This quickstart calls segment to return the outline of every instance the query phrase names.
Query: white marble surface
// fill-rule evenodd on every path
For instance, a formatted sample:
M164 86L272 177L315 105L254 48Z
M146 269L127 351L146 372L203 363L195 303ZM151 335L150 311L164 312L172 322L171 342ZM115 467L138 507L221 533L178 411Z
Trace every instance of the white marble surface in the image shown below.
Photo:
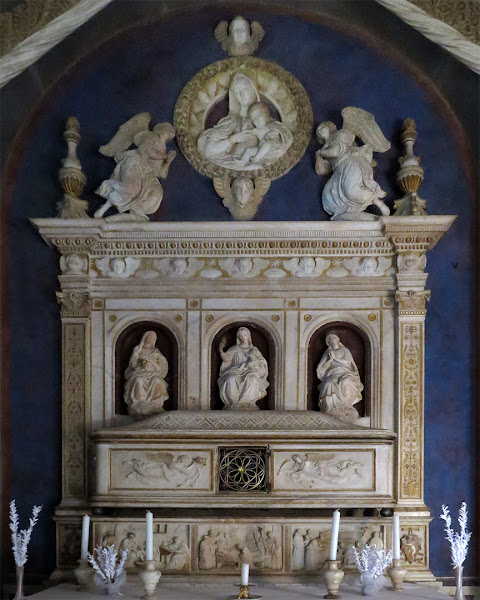
M235 593L236 588L228 582L206 583L181 583L160 580L155 596L164 600L186 600L195 598L197 600L224 600ZM251 591L252 595L262 595L265 600L303 600L322 599L327 590L324 585L286 583L282 584L265 583L252 586ZM403 592L394 592L389 589L382 590L375 596L375 600L394 600L399 597L408 600L444 600L449 597L429 587L424 587L414 584L406 584ZM29 597L41 600L84 600L105 598L102 592L94 590L79 593L75 585L67 584L62 584ZM137 599L144 595L140 583L127 585L122 596L123 600ZM341 598L345 600L359 599L363 597L360 590L343 583L340 588Z

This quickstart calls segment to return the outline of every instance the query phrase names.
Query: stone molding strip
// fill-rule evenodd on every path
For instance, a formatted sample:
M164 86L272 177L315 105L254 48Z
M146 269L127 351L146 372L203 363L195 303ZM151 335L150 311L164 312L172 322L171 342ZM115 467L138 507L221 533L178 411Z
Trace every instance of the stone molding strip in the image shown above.
M112 1L110 0L80 0L76 5L51 21L46 26L27 38L0 59L0 88L27 68L107 5Z
M450 53L476 73L480 75L480 46L468 40L455 29L442 21L431 16L422 9L417 7L407 0L375 0L380 4L395 14L406 23L421 33L430 40L438 45Z

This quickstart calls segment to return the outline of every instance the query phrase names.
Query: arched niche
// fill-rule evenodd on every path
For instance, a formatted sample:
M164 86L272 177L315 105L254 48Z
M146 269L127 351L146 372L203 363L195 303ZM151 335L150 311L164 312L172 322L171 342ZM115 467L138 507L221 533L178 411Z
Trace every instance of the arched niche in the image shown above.
M338 321L325 324L315 331L309 340L307 366L307 409L318 411L318 386L320 382L316 374L317 366L327 348L325 339L328 334L336 334L340 340L350 351L357 366L364 389L362 393L362 400L354 406L361 417L370 416L371 412L371 347L367 334L359 327L350 323Z
M276 369L275 360L275 343L273 338L269 332L258 324L247 321L241 321L228 324L218 331L213 340L211 348L211 373L210 396L210 409L217 410L223 409L224 405L220 397L219 387L217 382L222 361L218 349L221 340L224 336L226 340L226 349L236 344L236 338L237 330L241 327L246 327L251 331L252 342L259 350L267 361L269 374L268 379L269 384L266 396L255 404L262 410L273 410L275 406L275 395L276 391L275 380Z
M117 340L115 347L115 415L128 415L128 409L123 397L125 382L125 372L128 366L130 358L135 346L139 344L142 337L147 331L154 331L157 335L156 346L165 357L168 363L168 372L165 380L167 384L169 397L164 404L165 410L174 410L178 408L178 349L177 342L172 332L165 326L155 322L147 321L143 321L132 324L122 331Z

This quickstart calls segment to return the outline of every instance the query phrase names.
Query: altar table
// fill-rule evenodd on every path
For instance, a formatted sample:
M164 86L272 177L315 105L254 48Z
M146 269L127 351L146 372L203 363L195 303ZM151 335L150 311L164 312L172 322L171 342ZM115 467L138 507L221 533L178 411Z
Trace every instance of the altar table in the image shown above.
M239 589L229 582L204 583L192 583L165 581L160 580L154 598L161 600L225 600ZM280 583L260 583L251 587L251 595L262 595L264 600L318 600L323 599L326 589L323 583L315 584ZM101 591L94 588L84 592L79 592L76 585L69 584L61 584L29 597L40 600L104 600L105 597ZM432 588L406 583L402 592L394 592L386 588L374 596L375 600L393 600L402 598L406 600L446 600L448 596L439 592ZM143 594L143 590L140 584L127 584L123 590L123 596L111 596L127 600L138 600ZM360 590L347 583L343 583L340 588L341 598L345 600L359 600L363 597Z

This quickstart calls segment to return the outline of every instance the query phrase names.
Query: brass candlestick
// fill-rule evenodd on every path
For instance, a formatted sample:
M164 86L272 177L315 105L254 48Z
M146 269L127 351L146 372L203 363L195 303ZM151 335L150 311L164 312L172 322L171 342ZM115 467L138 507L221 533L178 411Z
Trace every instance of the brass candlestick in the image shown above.
M159 580L161 576L161 572L156 569L156 564L154 560L146 560L138 567L140 568L139 575L143 585L145 591L145 595L141 598L151 598L154 594Z
M393 590L395 591L399 591L404 589L402 584L407 573L406 569L402 567L402 563L401 559L393 559L392 565L388 570L388 574L392 582Z
M93 569L90 567L87 559L79 559L78 562L79 566L74 569L74 574L80 589L86 589L91 582L93 577Z
M229 600L262 600L263 597L259 595L252 595L250 592L250 586L241 584L239 586L240 590L238 595L229 596Z
M323 597L326 599L337 599L341 597L338 593L339 586L344 576L344 572L339 569L340 561L334 560L328 560L328 569L325 571L324 576L325 585L327 586L328 593Z

